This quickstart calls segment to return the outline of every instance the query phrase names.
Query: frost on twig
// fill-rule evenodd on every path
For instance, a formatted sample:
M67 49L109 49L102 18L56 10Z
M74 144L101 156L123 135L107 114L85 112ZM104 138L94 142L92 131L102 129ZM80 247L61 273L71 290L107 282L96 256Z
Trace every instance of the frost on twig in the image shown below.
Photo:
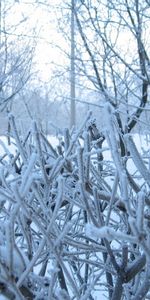
M128 146L129 151L131 152L132 158L136 166L138 171L140 172L144 179L148 184L149 186L150 184L150 173L148 169L146 167L140 154L137 149L137 148L134 142L133 141L132 137L128 135L126 135L125 138L126 141Z
M87 224L85 228L85 232L87 236L94 238L101 239L105 238L111 241L115 239L124 242L130 242L135 243L137 242L137 238L133 236L125 234L118 230L119 231L116 231L111 228L107 226L104 226L100 228L96 228L96 227L90 224Z

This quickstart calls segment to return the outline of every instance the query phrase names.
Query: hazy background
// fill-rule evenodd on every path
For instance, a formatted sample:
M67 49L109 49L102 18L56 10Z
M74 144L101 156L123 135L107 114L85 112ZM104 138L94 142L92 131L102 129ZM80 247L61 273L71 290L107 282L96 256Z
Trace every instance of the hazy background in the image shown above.
M8 128L8 117L9 113L13 113L20 129L26 131L34 118L45 132L50 134L59 132L59 128L70 127L70 108L71 96L70 91L71 39L71 1L67 1L56 0L50 1L20 0L16 1L12 0L0 0L0 40L1 48L0 52L1 60L0 102L1 134L6 133ZM114 102L121 112L121 118L126 122L128 115L133 113L140 103L142 85L141 80L138 76L140 72L139 60L137 56L136 41L134 33L129 22L120 20L113 2L108 5L106 1L87 1L88 5L81 4L80 1L75 1L77 11L79 15L80 23L83 33L87 39L87 43L97 66L102 85L98 81L90 55L83 42L82 35L75 20L74 29L75 39L74 43L75 55L75 87L76 109L76 121L78 126L88 110L92 110L94 117L96 117L99 127L103 127L103 113L102 108L106 99L105 87ZM89 12L94 15L96 9L102 15L99 23L104 37L105 31L107 31L106 37L108 41L109 45L99 38L98 33L91 26L89 16ZM143 40L148 51L149 42L148 38L149 34L149 20L148 9L143 15L146 19L143 23ZM143 120L149 123L149 99L147 102L147 108L142 115ZM137 131L145 128L143 123L138 123L134 130ZM146 10L146 3L142 5ZM129 70L131 65L134 70ZM120 5L124 5L121 0ZM121 53L121 61L119 57Z

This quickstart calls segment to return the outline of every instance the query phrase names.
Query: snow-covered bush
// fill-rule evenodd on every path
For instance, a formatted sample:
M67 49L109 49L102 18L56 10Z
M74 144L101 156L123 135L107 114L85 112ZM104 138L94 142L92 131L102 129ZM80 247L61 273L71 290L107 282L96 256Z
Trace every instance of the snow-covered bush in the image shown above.
M114 300L125 299L149 299L148 294L150 282L150 189L149 152L140 154L130 135L122 137L116 124L115 114L109 104L105 109L105 115L107 122L107 127L100 134L90 113L79 129L75 132L64 131L64 136L59 139L59 143L57 147L51 144L51 139L47 138L40 132L35 123L24 139L20 138L16 128L14 118L10 116L11 132L11 146L3 145L5 154L0 157L0 291L7 299L34 299L38 300L69 299L87 300L102 299L110 299ZM120 153L119 142L120 137L124 141L126 156L122 157Z

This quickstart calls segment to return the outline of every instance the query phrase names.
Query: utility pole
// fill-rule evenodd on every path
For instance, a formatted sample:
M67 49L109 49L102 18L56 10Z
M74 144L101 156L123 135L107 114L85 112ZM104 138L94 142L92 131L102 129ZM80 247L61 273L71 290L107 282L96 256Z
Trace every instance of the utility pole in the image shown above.
M2 0L0 0L0 48L1 46L1 42L2 28Z
M75 96L75 18L74 14L75 6L75 1L77 0L71 0L71 63L70 80L70 95L71 99L70 116L70 128L73 128L71 127L76 126L76 113Z

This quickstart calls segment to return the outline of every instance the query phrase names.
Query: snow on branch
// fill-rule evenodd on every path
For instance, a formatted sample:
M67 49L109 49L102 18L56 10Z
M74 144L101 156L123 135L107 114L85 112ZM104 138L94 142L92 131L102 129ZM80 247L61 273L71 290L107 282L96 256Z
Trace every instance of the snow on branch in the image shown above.
M98 239L101 238L101 239L104 238L109 239L107 240L111 241L115 239L123 242L130 242L135 243L137 242L137 238L133 236L125 234L122 232L118 230L116 231L111 228L107 226L103 226L100 228L98 228L94 226L91 224L87 224L85 228L85 232L87 236Z

